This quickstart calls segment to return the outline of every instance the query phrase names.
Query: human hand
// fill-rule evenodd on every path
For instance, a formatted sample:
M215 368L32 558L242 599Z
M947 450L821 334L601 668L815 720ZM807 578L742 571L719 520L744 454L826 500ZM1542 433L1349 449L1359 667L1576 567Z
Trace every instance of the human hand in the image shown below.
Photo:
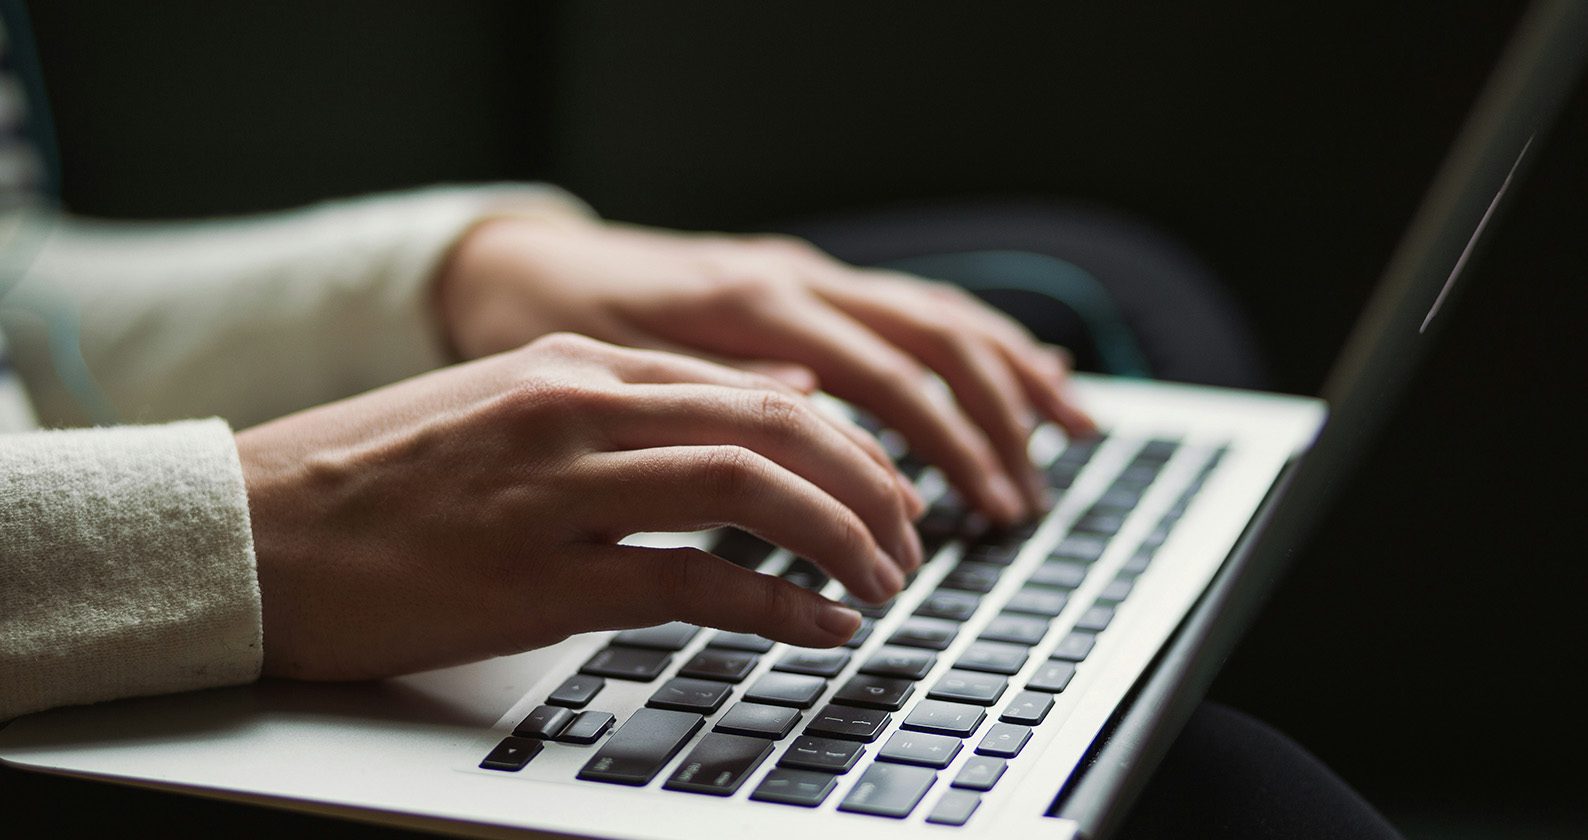
M471 358L502 350L556 330L572 331L624 345L676 351L756 369L809 389L815 384L874 413L905 436L914 452L937 465L963 494L996 521L1007 524L1037 511L1044 503L1045 483L1028 459L1027 442L1039 414L1084 437L1096 427L1067 394L1068 354L1037 343L1021 326L955 287L896 273L850 267L795 239L675 233L594 222L548 224L534 220L502 219L483 223L463 239L439 279L437 295L443 319L459 352ZM930 375L935 374L951 388L953 399L946 399Z
M696 530L724 524L740 526L815 562L860 597L879 603L895 595L923 557L911 522L923 505L872 438L846 421L825 416L793 388L767 377L671 354L615 347L582 337L555 334L517 349L267 423L236 434L251 511L264 619L265 673L309 679L361 679L409 672L545 646L584 631L645 626L679 620L761 635L798 646L840 645L859 627L859 614L780 579L743 569L699 550L626 547L617 542L635 532Z

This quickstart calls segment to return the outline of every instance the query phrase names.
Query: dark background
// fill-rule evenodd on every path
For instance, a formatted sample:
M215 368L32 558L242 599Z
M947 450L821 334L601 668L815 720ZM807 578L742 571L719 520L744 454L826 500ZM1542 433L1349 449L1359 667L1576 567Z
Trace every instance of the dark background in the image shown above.
M690 228L759 229L839 211L965 198L1049 198L1090 203L1135 216L1179 237L1219 271L1261 338L1275 389L1313 394L1522 6L1516 2L1353 4L808 3L424 2L417 0L135 3L73 0L32 5L39 48L59 130L67 204L78 213L125 218L180 217L277 209L329 197L446 181L543 178L567 186L611 218ZM1583 293L1588 89L1581 85L1451 312L1422 377L1215 687L1214 695L1274 723L1317 753L1414 836L1588 835L1579 680L1586 630L1582 560ZM165 800L142 793L124 803L133 816ZM272 816L250 825L285 827L307 818ZM39 782L0 775L13 795ZM183 806L183 814L227 813L223 805ZM42 796L80 789L60 782Z

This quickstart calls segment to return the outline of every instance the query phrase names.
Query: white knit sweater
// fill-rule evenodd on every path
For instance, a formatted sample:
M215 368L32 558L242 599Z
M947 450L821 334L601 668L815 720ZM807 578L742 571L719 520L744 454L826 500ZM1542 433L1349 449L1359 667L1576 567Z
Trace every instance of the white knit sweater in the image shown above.
M0 427L0 720L54 706L241 683L258 678L262 656L260 606L246 493L230 429L366 390L446 363L428 291L438 265L460 234L486 216L585 213L585 208L564 193L542 185L434 189L337 203L239 221L169 224L60 222L40 249L20 286L0 300L0 331L40 422L47 426L81 426L86 416L54 369L49 336L74 319L79 323L83 360L121 422L138 425L47 431Z

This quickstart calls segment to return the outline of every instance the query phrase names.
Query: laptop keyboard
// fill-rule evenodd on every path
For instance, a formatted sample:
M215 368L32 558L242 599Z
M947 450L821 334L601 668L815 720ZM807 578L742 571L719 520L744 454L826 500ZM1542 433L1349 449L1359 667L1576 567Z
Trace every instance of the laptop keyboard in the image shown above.
M797 649L749 634L715 631L680 623L620 632L550 693L478 765L486 770L520 772L551 742L591 749L577 780L644 787L673 767L660 786L669 791L731 797L769 760L775 764L749 791L748 799L773 806L819 807L832 797L843 777L860 774L836 805L840 811L893 818L908 817L935 786L948 785L924 818L933 824L962 825L972 818L983 794L994 789L1070 685L1224 451L1200 450L1201 470L1132 550L1128 558L1061 634L1050 632L1141 500L1182 446L1172 439L1111 442L1134 449L1099 493L1053 544L1017 585L1001 585L1039 531L1040 522L994 531L951 490L941 490L918 525L928 558L958 547L958 560L932 585L918 571L895 601L878 606L827 590L863 614L862 627L845 646L833 649ZM723 529L711 551L744 568L777 568L781 577L811 590L837 589L819 568L740 530ZM1050 485L1061 498L1087 469L1107 437L1071 442L1044 467ZM621 722L599 706L609 679L654 685L647 702ZM929 472L905 454L900 464L913 479ZM928 680L948 651L969 635L939 675ZM947 779L945 771L965 752L970 754ZM913 604L907 614L890 621L903 604ZM681 656L704 633L704 644Z

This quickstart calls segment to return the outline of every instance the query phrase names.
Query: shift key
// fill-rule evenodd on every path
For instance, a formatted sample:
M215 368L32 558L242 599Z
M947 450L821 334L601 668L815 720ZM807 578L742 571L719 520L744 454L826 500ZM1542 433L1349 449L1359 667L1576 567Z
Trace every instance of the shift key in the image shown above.
M580 779L638 786L647 785L702 726L704 718L701 714L648 708L636 710L577 774Z

